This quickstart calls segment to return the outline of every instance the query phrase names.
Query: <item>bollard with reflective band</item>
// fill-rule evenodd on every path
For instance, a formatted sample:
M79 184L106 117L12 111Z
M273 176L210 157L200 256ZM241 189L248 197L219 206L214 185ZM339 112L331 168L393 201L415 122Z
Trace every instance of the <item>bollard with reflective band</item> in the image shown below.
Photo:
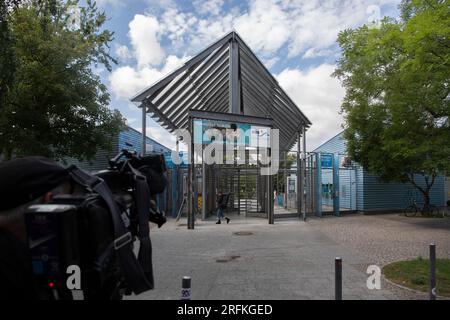
M436 248L435 244L430 244L429 248L430 252L430 266L429 273L430 271L429 286L429 294L430 300L436 300Z
M340 257L336 257L335 260L335 300L342 300L342 260Z
M191 298L191 278L187 276L184 276L182 280L181 301L182 300L190 300Z

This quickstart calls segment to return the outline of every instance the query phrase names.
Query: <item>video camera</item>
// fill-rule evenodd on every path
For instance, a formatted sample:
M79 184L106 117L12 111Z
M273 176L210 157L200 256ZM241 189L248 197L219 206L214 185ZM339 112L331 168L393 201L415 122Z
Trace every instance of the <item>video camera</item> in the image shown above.
M94 174L90 174L73 165L69 169L72 180L83 191L57 195L47 204L30 206L25 213L34 282L39 299L121 299L124 294L139 293L152 289L154 285L151 254L152 250L149 234L149 220L161 227L167 220L157 208L155 196L165 190L167 182L165 174L166 170L164 155L157 154L140 157L135 153L124 149L115 157L109 161L109 168ZM138 239L140 243L138 256L134 255L133 244Z

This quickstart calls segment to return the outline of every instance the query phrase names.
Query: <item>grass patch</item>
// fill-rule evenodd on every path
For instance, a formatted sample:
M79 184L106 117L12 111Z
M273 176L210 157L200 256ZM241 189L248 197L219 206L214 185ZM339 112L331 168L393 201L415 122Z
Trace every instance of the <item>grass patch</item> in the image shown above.
M424 292L428 292L429 288L429 260L420 257L413 260L401 261L395 262L385 266L383 269L384 274L387 279L393 282L409 288ZM436 274L437 294L443 296L450 297L450 259L436 259Z

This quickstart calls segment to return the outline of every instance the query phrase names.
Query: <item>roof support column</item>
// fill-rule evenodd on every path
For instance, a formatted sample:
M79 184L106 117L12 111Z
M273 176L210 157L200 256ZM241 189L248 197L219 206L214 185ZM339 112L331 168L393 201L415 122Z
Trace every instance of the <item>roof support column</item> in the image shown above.
M189 128L190 140L188 150L189 154L188 177L187 185L188 191L187 204L188 202L188 212L187 216L188 220L187 224L187 228L193 230L195 225L194 198L194 181L196 181L196 176L194 156L194 139L193 134L194 130L193 125L193 121L192 117L189 117Z
M239 47L237 42L235 38L233 37L230 42L229 51L230 56L229 59L230 62L229 67L229 113L241 114L241 95L240 90L241 86L240 84L239 55Z
M307 203L306 204L307 197L306 190L309 190L307 183L307 161L306 140L306 128L304 123L302 126L302 132L303 152L302 163L303 161L302 170L303 168L302 176L303 178L302 183L303 207L304 205L303 216L303 221L306 221L306 217Z
M144 156L145 156L146 152L146 108L144 104L145 103L141 104L142 112L142 130L141 149L141 155Z
M301 148L301 134L300 129L297 133L297 175L296 173L297 183L297 214L299 218L302 217L302 207L303 203L302 198L303 190L302 185L302 181L303 177L302 172Z

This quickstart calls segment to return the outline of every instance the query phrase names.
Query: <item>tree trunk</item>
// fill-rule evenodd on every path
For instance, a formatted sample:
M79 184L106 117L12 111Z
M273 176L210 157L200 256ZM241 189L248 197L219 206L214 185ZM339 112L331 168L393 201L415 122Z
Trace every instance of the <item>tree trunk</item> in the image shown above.
M423 196L424 201L424 205L422 209L422 214L427 214L429 211L431 203L430 198L430 192L433 185L435 181L436 175L437 174L432 174L432 178L430 182L426 176L424 176L426 185L426 188L423 188L417 184L414 180L414 175L411 174L411 176L408 175L408 179L409 181L414 187L420 191Z
M425 190L424 194L423 192L424 204L424 209L428 209L430 206L430 190Z

